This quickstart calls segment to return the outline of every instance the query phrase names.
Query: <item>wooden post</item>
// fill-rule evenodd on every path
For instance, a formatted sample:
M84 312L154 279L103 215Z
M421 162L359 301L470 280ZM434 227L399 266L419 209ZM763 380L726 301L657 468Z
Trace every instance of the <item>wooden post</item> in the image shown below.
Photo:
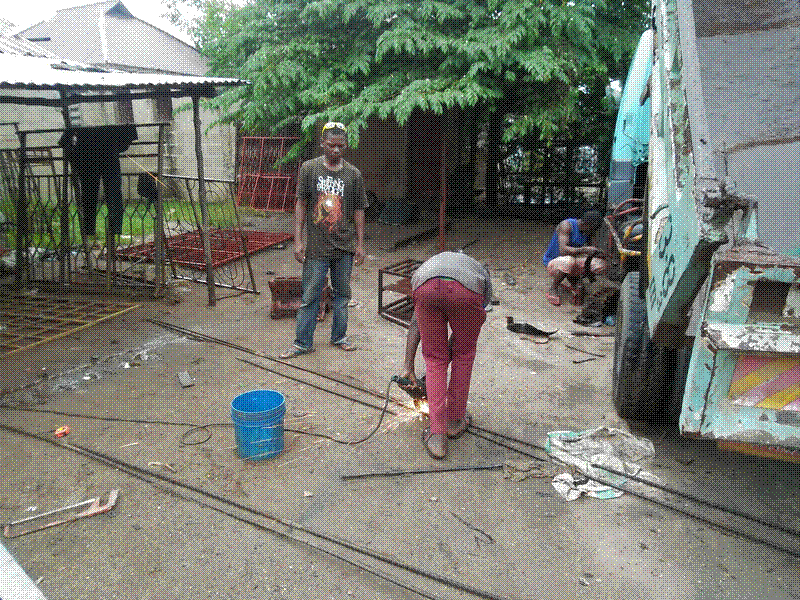
M113 288L113 284L116 278L116 234L111 230L109 217L106 222L105 251L106 249L105 280L105 288L107 293L111 292Z
M155 282L156 294L160 294L165 284L165 269L164 260L165 252L163 200L163 191L162 187L163 175L163 156L165 125L159 123L158 130L157 150L156 187L157 193L155 211L154 242L155 240Z
M208 306L214 307L216 303L213 268L209 234L209 224L205 182L202 146L202 135L199 108L199 94L196 90L192 96L195 148L198 178L198 194L201 213L200 236L203 244L206 268L206 279L208 291Z
M69 212L69 185L70 167L69 160L70 156L68 143L62 149L62 193L60 199L60 259L59 272L60 282L63 284L72 279L72 269L71 238ZM66 130L72 127L69 113L69 107L64 90L59 89L62 102L62 115Z
M22 131L18 133L20 141L19 160L18 188L16 214L17 227L16 236L15 271L15 283L19 286L22 282L22 276L23 268L27 274L28 246L28 221L25 174L27 166L27 143L26 132Z

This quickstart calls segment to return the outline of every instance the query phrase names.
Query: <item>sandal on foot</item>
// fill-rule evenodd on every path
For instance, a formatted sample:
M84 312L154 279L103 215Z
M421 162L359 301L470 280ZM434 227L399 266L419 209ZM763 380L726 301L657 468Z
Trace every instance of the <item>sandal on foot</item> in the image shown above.
M357 347L348 343L349 342L340 342L342 343L333 344L333 346L345 351L353 351L357 349Z
M446 457L447 451L447 437L443 434L435 434L430 431L430 428L425 428L422 433L422 441L428 455L435 459L440 460Z
M559 295L555 293L549 291L547 292L546 293L546 297L549 302L553 305L555 306L559 306L561 304L561 300Z
M313 349L303 349L293 346L283 353L279 355L279 358L284 359L294 358L298 356L310 353L314 351Z
M466 411L464 417L458 421L449 421L447 428L447 437L451 439L457 439L463 435L471 425L472 421L472 415ZM453 427L451 430L451 424Z

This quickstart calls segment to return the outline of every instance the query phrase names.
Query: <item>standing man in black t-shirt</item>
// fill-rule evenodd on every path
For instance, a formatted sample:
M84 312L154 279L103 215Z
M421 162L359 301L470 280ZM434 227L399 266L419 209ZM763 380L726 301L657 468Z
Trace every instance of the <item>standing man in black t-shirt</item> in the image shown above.
M353 265L360 265L364 259L364 210L366 206L366 196L361 172L342 158L348 146L346 127L341 123L328 122L323 128L321 145L324 155L304 162L299 169L294 223L295 257L302 265L303 298L297 314L295 342L280 358L292 358L312 351L319 304L329 270L333 296L331 344L345 351L357 349L347 340L348 303L351 297L350 280ZM302 235L305 223L307 238L305 246Z

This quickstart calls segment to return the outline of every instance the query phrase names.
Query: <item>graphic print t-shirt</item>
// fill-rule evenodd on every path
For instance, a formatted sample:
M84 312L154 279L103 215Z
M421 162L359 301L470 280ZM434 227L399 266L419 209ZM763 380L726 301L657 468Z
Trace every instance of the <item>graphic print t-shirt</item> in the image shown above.
M306 253L309 258L321 258L330 257L338 251L354 253L356 237L354 215L355 210L366 208L366 198L362 178L358 169L344 161L341 170L331 171L325 167L323 156L305 162L301 167L298 176L297 195L306 205L307 241Z

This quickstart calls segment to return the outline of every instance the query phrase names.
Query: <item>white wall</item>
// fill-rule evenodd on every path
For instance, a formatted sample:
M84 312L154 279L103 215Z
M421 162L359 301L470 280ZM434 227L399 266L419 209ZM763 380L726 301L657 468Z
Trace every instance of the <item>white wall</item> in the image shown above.
M194 128L189 99L177 99L173 102L173 127L165 151L165 172L195 178L197 174L194 144ZM213 122L213 113L201 108L201 114L205 176L209 178L232 179L234 175L235 145L235 127L231 125L216 126L207 131L208 125ZM20 130L35 130L65 127L60 109L48 107L28 106L12 104L0 104L0 123L17 123ZM117 111L112 103L81 104L77 109L84 124L91 125L112 124L116 122ZM159 118L154 100L138 100L133 102L134 121L138 124L158 122ZM156 159L136 159L138 165L130 160L125 160L122 165L124 173L134 173L144 170L156 170ZM0 127L0 148L17 148L19 143L11 125ZM29 136L29 145L45 145L58 143L59 134ZM138 134L140 139L156 141L157 137L157 127L139 127ZM57 92L41 91L43 97L58 98ZM189 110L177 111L183 105L189 106ZM18 95L22 93L11 90L7 95ZM151 147L141 147L141 152L150 151Z

